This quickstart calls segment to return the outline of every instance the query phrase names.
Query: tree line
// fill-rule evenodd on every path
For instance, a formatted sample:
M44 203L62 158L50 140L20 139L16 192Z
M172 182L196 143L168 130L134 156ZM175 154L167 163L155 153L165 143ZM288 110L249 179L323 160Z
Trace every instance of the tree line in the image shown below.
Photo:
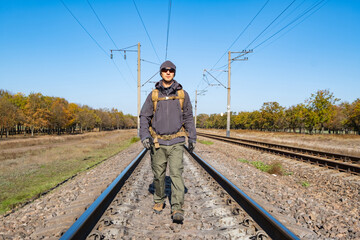
M98 109L94 109L86 105L80 105L73 103L69 103L65 98L45 96L40 93L32 93L27 96L22 93L12 94L5 90L0 90L0 137L17 134L31 134L32 136L36 133L58 134L65 133L81 133L84 131L91 131L95 129L104 130L110 130L128 128L136 128L137 124L137 118L129 114L124 114L115 108L109 109L104 108Z
M329 90L319 90L313 94L312 93L310 98L305 100L305 102L286 108L281 106L276 102L267 102L262 105L261 109L250 112L231 113L230 124L232 129L242 129L266 131L278 131L304 133L322 133L325 131L337 134L341 133L345 134L352 133L360 134L360 98L351 103L345 102L337 104L340 100L333 95ZM213 128L226 129L227 116L219 114L200 114L197 118L197 127L202 128Z

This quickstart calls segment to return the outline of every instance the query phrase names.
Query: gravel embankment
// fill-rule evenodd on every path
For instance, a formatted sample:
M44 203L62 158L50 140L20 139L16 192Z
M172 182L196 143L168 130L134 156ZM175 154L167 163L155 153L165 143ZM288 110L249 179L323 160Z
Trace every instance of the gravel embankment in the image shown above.
M185 199L185 219L183 224L173 223L171 219L171 212L169 203L171 192L171 183L170 178L166 177L166 187L165 191L167 196L165 209L159 214L154 213L152 209L154 188L152 184L153 175L151 169L149 155L147 154L144 160L131 176L117 196L87 239L181 239L242 239L246 240L254 239L264 233L250 219L248 223L249 216L241 210L235 213L235 207L238 209L238 205L226 201L230 197L224 193L220 186L213 182L205 172L194 160L190 160L187 154L184 157L184 180L186 188Z
M338 172L273 155L245 148L224 143L214 140L214 145L197 144L196 152L283 223L291 230L303 239L360 239L359 207L360 197L360 177ZM142 146L140 141L91 170L82 173L50 193L38 199L6 217L0 216L0 239L35 239L58 238L62 232L68 228L106 187L130 162L142 150ZM196 224L196 215L201 215L202 211L191 209L196 206L191 201L202 202L206 197L197 198L196 194L204 190L203 182L194 182L186 197L186 222ZM243 159L268 163L280 162L286 171L294 173L287 176L272 175L262 172L249 164L238 161L238 159ZM137 184L131 194L147 195L146 205L150 212L148 220L156 220L157 216L152 216L151 203L151 195L147 192L148 186L142 184L140 189ZM189 230L184 223L183 227L167 224L162 233L167 233L184 237L190 234L180 232ZM189 168L184 173L189 181L195 181L194 177L197 173ZM194 236L202 231L202 227L200 226L192 229ZM136 212L129 212L130 215L142 218L143 214L138 216ZM150 184L152 178L144 176L144 180ZM142 231L133 230L134 235L140 236ZM162 221L169 221L170 219L158 218ZM212 213L212 209L208 209L204 212ZM305 182L309 184L308 188L303 186ZM148 225L149 228L158 226ZM146 225L146 222L138 222Z
M72 224L84 211L118 175L138 154L142 148L141 142L139 142L134 144L127 149L112 157L101 164L90 170L82 173L70 180L53 191L38 199L6 217L0 216L0 239L35 239L58 238L62 232L69 228Z
M267 210L286 225L290 224L289 229L299 234L293 223L300 227L304 227L309 230L309 234L301 236L305 239L360 239L360 222L359 212L360 208L359 204L360 200L360 177L351 175L346 173L340 173L334 170L327 170L323 168L273 155L259 152L254 150L220 142L215 140L210 140L215 143L212 145L205 145L198 142L196 152L232 181L249 195L257 201ZM292 172L292 175L284 176L277 176L262 172L249 164L238 161L238 159L245 159L251 161L261 161L265 163L269 163L280 162L287 172ZM305 182L309 184L308 188L303 185ZM315 237L310 233L316 233ZM199 139L209 140L201 137Z

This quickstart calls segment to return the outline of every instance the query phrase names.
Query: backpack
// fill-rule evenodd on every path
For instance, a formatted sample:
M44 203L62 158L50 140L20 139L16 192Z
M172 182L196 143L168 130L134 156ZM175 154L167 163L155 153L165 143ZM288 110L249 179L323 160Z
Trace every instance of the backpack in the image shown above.
M182 89L178 90L177 92L177 96L165 97L158 98L159 93L159 89L154 89L152 92L153 112L153 114L155 114L157 106L158 101L169 100L179 99L181 110L183 113L183 106L185 98L184 90ZM166 140L170 140L182 136L187 137L188 135L183 125L181 128L177 133L169 135L158 135L150 125L149 129L150 133L154 140L154 145L157 150L160 146L158 140L159 139Z
M153 106L154 110L153 111L155 114L156 110L158 101L168 100L179 99L181 110L183 113L183 107L185 96L184 91L185 90L181 89L177 91L177 96L165 97L160 98L158 97L159 93L159 91L158 89L154 89L152 92L152 98Z

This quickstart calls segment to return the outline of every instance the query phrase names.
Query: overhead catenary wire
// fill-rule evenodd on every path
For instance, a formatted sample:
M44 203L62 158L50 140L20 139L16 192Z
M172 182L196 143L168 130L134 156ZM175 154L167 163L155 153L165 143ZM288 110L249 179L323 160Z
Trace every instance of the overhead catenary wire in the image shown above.
M270 32L278 26L287 19L297 10L307 1L305 0L304 0L301 2L296 6L285 16L275 24L272 27L272 29L269 29L269 33Z
M308 13L316 7L318 6L326 0L322 0L320 1L309 8L304 12L294 19L289 23L279 30L263 41L257 45L252 49L254 49L260 46L275 36L295 22ZM308 16L308 17L312 15L314 13L320 9L321 8L319 8ZM325 5L325 4L321 6L321 7ZM301 20L300 24L302 22ZM307 17L304 19L305 20Z
M209 71L217 71L217 69L215 69L216 66L220 61L228 52L231 48L245 32L250 26L262 11L266 6L269 2L269 0L267 0L262 6L260 9L251 20L243 30L237 37L233 42L223 54L217 61ZM220 69L227 65L227 64L219 68ZM222 73L219 73L217 77L220 77L218 76ZM201 81L198 85L199 88ZM210 85L209 81L208 84L209 85ZM204 78L203 79L204 81Z
M160 64L160 62L161 62L159 57L157 53L153 43L147 29L145 24L142 18L137 6L135 2L135 0L133 0L134 5L138 15L141 21L146 33L148 37L152 47L157 58Z
M262 35L276 20L285 12L287 12L285 11L291 7L291 5L297 0L293 0L278 16L261 32L257 35L257 37L246 46L245 49L247 49Z
M95 39L83 25L73 13L65 3L63 0L60 0L60 1L67 10L76 21L81 27L95 43L104 53L107 57L108 59L109 55L106 51ZM120 70L116 63L113 61L112 61L116 68L119 73L125 82L130 86L131 86L126 80Z
M123 75L121 71L120 70L120 69L113 59L111 59L114 65L119 73L122 77L124 81L125 81L128 86L133 87L135 87L130 84L128 82L124 76Z
M161 64L153 62L143 59L139 59L142 61L152 64L156 65L160 65Z
M167 60L168 45L169 33L170 25L171 9L171 0L169 0L168 15L167 31L166 47L165 56L165 60Z
M161 71L157 71L155 74L142 84L143 87L146 83L147 83L159 73Z
M82 28L95 43L105 54L106 55L109 57L108 53L106 51L95 39L87 30L76 17L64 2L65 1L61 0L60 1L72 16L78 23Z
M300 14L294 19L287 24L279 30L254 47L253 49L260 47L262 45L284 30L288 28L291 25L307 14L308 15L299 22L292 27L288 32L292 30L293 29L320 9L328 2L324 0L321 0L316 3L315 3L304 11L304 12ZM226 64L222 66L218 68L216 68L220 70L226 68L224 67L228 67L228 64ZM308 14L309 12L316 8L317 6L318 8L309 14ZM321 3L324 3L319 7L318 7ZM281 36L278 39L284 35L286 34L286 33ZM302 4L301 2L300 6ZM276 38L275 42L277 40ZM233 60L230 61L233 62ZM221 74L220 72L219 76ZM299 7L298 5L297 8Z
M90 4L89 0L87 0L88 5L89 5L97 19L106 33L107 35L110 39L116 48L118 49L118 47L113 39L110 35L108 31L102 22L92 5ZM133 80L134 82L135 80L135 78L131 69L127 61L126 60L127 69L128 67L131 76ZM122 53L120 51L121 56L124 57ZM118 70L120 70L119 67L118 68L117 66Z
M257 48L275 36L284 30L292 24L308 13L316 7L318 6L326 0L321 0L316 3L315 3L304 11L304 12L300 14L294 19L287 24L279 30L263 41L254 47L253 49ZM307 18L317 11L327 3L325 2L324 4L307 16L300 22L295 25L292 29L302 22ZM228 64L226 64L222 66L217 69L221 69L228 66ZM230 61L233 62L233 60Z
M231 48L238 40L244 33L249 27L257 17L262 11L269 2L269 0L267 0L265 3L260 9L257 13L248 24L243 30L237 37L224 53L213 66L211 69L214 69L215 67L219 62L228 52Z
M300 21L297 23L287 31L271 42L267 44L267 45L262 48L264 48L270 45L285 35L291 31L296 27L307 19L312 15L322 8L328 1L325 1L324 3L315 10L305 17ZM256 53L259 53L259 50L257 50Z
M118 48L116 44L110 35L108 31L100 19L98 15L91 4L90 4L89 0L87 0L88 5L89 5L97 19L100 23L102 27L106 33L107 35L113 43L116 48Z

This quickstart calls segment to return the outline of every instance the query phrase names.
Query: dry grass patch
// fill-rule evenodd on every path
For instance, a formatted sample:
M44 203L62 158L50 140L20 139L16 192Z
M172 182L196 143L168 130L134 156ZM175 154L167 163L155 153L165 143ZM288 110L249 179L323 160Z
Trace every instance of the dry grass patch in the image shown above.
M79 172L83 171L106 159L131 145L139 140L135 136L137 130L126 130L121 131L102 133L98 135L95 134L90 137L79 138L71 140L67 139L60 144L58 139L55 144L32 151L31 150L15 154L13 158L7 158L0 161L0 213L2 214L18 205L27 201L37 196L43 192L55 186L59 183Z

